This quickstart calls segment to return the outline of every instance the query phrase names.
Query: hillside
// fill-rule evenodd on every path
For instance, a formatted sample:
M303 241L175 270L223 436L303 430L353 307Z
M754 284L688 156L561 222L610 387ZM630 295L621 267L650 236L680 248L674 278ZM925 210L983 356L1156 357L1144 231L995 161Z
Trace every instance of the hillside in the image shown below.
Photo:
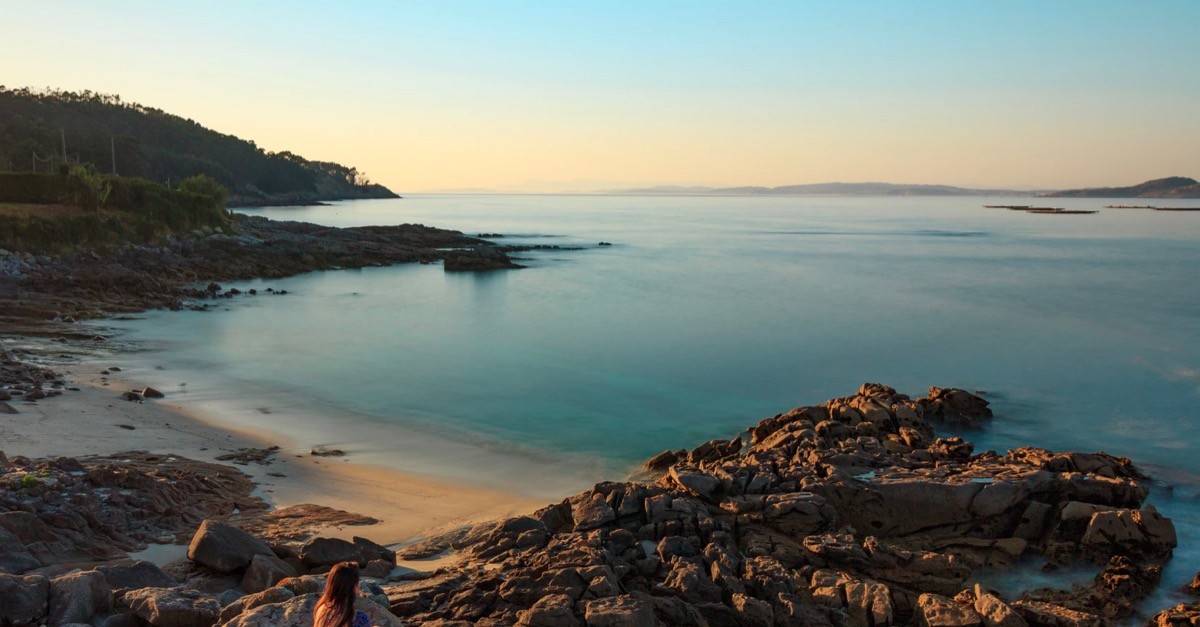
M699 195L846 195L869 196L974 196L1029 195L1029 191L983 189L974 189L942 185L898 184L874 182L852 183L833 183L803 184L774 187L750 186L717 188L711 187L677 187L671 186L614 190L606 193L626 194Z
M325 200L397 197L391 190L371 182L355 168L329 162L311 161L290 152L269 152L244 139L205 128L197 122L142 105L122 101L119 96L89 92L43 91L0 88L0 171L49 171L62 160L64 135L69 160L95 164L104 173L114 169L122 176L136 176L162 183L181 180L200 173L209 176L229 189L231 205L308 203Z
M1124 187L1091 188L1068 190L1046 193L1042 196L1053 197L1129 198L1200 198L1200 183L1194 179L1185 177L1168 177L1149 181L1136 185Z

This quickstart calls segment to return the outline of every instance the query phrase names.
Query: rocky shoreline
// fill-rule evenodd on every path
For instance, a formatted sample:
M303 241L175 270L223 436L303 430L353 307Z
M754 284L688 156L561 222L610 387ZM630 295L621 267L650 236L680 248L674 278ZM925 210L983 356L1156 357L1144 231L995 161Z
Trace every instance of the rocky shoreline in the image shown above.
M234 467L144 453L92 458L29 459L0 457L0 571L0 625L306 625L325 571L336 561L357 561L365 570L360 603L377 624L573 626L660 625L1104 625L1134 623L1177 543L1173 524L1145 503L1150 481L1128 460L1100 453L1057 453L1035 448L976 453L962 437L936 437L935 425L979 425L992 418L985 400L962 390L934 388L915 400L885 386L867 383L855 394L767 418L732 440L713 440L690 450L666 451L650 460L639 480L606 483L525 516L460 529L392 550L359 537L350 541L320 536L324 524L366 524L371 520L313 505L270 512L250 492L252 484ZM1025 568L1034 560L1047 570L1090 563L1098 572L1090 584L1067 589L1031 589L1010 597L977 582L980 574ZM159 567L147 562L110 561L124 552L174 538L191 538L188 559ZM1200 621L1200 603L1164 609L1149 624L1194 625ZM396 567L396 560L426 560L450 552L461 559L451 567L417 571Z
M485 271L520 267L506 253L524 249L513 247L500 248L487 241L447 230L415 225L340 228L235 215L227 233L208 228L192 233L168 237L161 246L123 246L115 249L83 252L56 258L0 250L0 322L8 334L76 334L73 326L60 324L152 309L203 308L207 300L232 294L212 282L265 278L280 278L317 270L381 266L402 263L443 263L446 271Z

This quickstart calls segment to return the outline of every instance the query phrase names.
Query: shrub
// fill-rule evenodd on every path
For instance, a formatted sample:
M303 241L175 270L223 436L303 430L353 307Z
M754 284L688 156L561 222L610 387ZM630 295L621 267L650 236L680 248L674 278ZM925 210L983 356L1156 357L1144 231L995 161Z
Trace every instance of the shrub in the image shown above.
M73 195L74 204L84 210L99 213L100 208L104 206L112 191L112 185L90 166L78 165L71 167L67 175L67 186Z

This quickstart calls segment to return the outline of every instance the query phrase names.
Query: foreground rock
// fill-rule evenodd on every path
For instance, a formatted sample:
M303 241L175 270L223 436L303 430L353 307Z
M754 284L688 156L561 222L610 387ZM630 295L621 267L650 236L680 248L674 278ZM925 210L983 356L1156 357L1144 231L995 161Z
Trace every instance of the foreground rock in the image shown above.
M107 627L146 624L174 627L307 625L331 564L350 560L364 567L357 604L378 625L520 625L525 627L827 625L862 627L897 625L995 627L1112 625L1128 620L1156 587L1177 540L1172 523L1145 504L1146 480L1128 460L1103 454L1056 453L1034 448L976 454L964 439L936 437L932 424L977 424L992 417L984 400L961 390L933 388L925 398L912 399L882 385L866 384L857 394L771 417L731 440L711 440L692 450L667 451L650 461L651 481L605 483L533 513L426 539L403 552L409 558L455 550L464 559L456 566L401 581L394 551L358 536L351 540L314 536L324 520L363 523L372 519L306 504L266 514L252 509L231 515L244 476L229 468L195 486L192 474L212 466L132 454L118 506L152 507L133 488L197 511L204 502L221 514L197 524L186 560L163 567L125 560L48 578L38 575L0 575L0 624L28 625L86 623ZM63 535L74 523L62 507L54 511L57 487L40 492L36 516L24 505L0 515L18 555L0 552L6 562L40 564L45 542L94 542L93 534ZM1087 586L1024 591L1017 599L968 581L983 570L1008 569L1025 556L1041 556L1053 566L1089 562L1103 568ZM112 460L17 460L9 463L9 474L49 470L49 476L85 477ZM1196 625L1200 609L1182 604L1153 617L1153 625ZM63 502L85 501L101 487L63 482ZM119 522L140 520L128 511Z
M857 394L768 418L733 440L713 440L691 451L666 451L647 463L655 482L607 483L529 515L483 526L446 540L468 558L464 567L428 581L387 587L393 612L412 622L467 621L478 624L629 625L1072 625L1101 624L1126 618L1153 589L1176 542L1172 523L1143 504L1148 492L1144 478L1128 460L1103 454L1057 453L1032 448L975 454L969 441L936 437L933 424L972 425L992 417L985 400L962 390L933 388L928 396L914 400L883 385L867 384ZM1026 555L1040 555L1060 565L1087 560L1107 566L1091 585L1071 591L1035 590L1016 600L965 582L982 568L1005 569Z
M197 531L188 548L187 557L195 562L218 572L227 573L243 569L250 565L257 556L275 556L266 543L235 527L215 520L205 520Z
M146 547L150 543L165 543L187 538L203 519L227 515L238 510L247 512L266 509L265 503L251 495L254 485L247 476L227 466L141 452L129 452L122 455L79 459L67 458L32 460L16 456L0 465L0 572L17 574L56 564L112 559Z
M1188 604L1181 604L1158 613L1147 623L1148 627L1194 627L1200 624L1200 603L1192 603Z

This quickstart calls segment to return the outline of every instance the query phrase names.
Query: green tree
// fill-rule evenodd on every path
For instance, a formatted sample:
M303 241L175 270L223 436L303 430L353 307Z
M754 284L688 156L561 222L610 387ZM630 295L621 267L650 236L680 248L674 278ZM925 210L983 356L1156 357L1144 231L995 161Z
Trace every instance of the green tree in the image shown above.
M214 179L202 174L187 178L181 181L178 188L181 191L198 195L210 200L214 206L219 206L223 208L227 193L227 189Z
M74 203L83 210L93 211L98 215L112 191L112 185L90 166L77 165L71 167L67 174L68 187L74 198Z

